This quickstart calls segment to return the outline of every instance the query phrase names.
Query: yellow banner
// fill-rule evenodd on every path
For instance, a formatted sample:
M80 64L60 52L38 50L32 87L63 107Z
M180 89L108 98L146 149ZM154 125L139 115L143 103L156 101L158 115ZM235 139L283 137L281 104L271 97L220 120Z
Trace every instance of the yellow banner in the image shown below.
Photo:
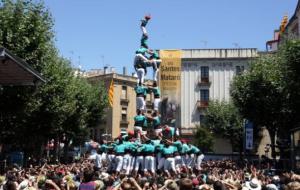
M181 51L179 50L161 50L160 53L160 57L162 61L160 68L160 81L159 79L162 98L167 98L172 101L176 102L178 105L180 102L181 78Z
M181 74L181 50L160 50L160 57L162 61L160 68L160 77L159 84L161 92L161 107L160 111L161 115L161 122L176 128L179 127L180 121L180 108Z

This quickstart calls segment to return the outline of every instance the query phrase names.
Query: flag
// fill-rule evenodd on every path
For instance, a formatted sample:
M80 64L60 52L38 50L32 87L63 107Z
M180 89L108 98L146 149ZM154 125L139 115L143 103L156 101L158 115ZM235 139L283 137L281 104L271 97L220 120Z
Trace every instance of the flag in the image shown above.
M110 106L113 107L113 101L114 91L114 87L113 78L110 84L108 95L109 101Z

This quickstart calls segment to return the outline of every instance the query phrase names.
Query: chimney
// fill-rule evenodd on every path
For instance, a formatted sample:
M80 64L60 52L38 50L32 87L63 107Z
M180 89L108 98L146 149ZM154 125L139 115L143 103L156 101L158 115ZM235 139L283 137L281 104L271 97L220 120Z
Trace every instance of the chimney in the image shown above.
M106 66L104 66L104 74L107 74L108 67Z
M123 75L127 75L127 68L125 67L123 67Z

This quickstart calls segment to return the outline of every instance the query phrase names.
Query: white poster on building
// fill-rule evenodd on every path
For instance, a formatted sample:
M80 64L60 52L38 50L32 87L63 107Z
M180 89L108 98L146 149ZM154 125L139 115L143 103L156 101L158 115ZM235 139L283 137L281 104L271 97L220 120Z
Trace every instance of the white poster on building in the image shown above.
M245 126L245 146L246 150L252 150L253 148L253 123L249 121L246 121Z

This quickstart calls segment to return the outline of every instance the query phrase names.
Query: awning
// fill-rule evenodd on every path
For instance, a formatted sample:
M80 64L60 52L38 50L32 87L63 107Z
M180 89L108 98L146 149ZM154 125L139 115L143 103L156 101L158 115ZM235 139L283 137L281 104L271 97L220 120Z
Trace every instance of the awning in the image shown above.
M0 85L3 86L15 86L38 85L47 81L36 71L33 68L20 58L16 56L3 47L0 47Z

